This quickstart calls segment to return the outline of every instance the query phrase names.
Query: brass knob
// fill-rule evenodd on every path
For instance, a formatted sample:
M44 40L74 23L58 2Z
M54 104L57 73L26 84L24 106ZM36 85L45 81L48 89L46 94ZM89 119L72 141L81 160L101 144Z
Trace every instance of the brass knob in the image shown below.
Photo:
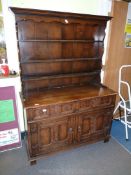
M71 128L69 128L69 132L72 132L74 130Z
M81 126L78 126L78 132L81 132Z
M44 113L47 112L47 109L42 109L43 114Z

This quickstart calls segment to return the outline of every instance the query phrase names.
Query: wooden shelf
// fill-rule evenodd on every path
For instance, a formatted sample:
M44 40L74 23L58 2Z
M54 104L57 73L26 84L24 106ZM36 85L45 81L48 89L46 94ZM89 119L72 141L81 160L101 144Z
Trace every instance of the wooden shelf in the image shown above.
M56 59L50 59L46 60L48 59L42 60L43 59L39 60L36 60L34 59L26 61L22 61L19 63L23 64L38 63L48 63L52 62L50 63L55 62L63 62L67 61L65 62L70 61L68 62L77 61L81 61L96 60L102 60L100 58L96 58L92 57L94 58L70 58ZM22 58L22 60L26 60L26 58Z
M50 40L46 39L44 40L16 40L19 42L73 42L71 43L76 42L81 42L85 43L96 42L103 42L103 39L102 41L100 40L92 40L94 39L90 40L76 40L78 39L74 40L76 39L72 40L57 40L53 39L55 40L52 40L48 39Z
M99 74L101 70L96 70L98 71L90 72L77 73L73 74L75 73L71 74L63 74L55 75L51 76L53 75L45 76L40 75L36 76L32 75L24 77L23 75L22 80L22 81L31 80L35 80L40 79L38 80L42 79L40 80L45 79L53 79L51 78L55 79L53 78L59 78L64 77L62 78L69 77L74 77L81 76L92 75Z

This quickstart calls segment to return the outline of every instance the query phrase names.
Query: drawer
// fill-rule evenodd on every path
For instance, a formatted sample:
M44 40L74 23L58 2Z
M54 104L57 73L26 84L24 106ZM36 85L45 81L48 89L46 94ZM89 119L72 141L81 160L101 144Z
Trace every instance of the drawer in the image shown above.
M47 106L45 107L44 105L43 107L31 108L26 110L27 118L28 121L37 120L42 118L49 117L49 107Z
M101 107L99 108L106 106L104 107L109 106L115 105L114 104L114 100L113 96L106 96L104 97L96 98L91 100L91 105L93 108L97 107Z
M53 104L48 106L44 106L32 108L26 110L27 114L27 119L28 121L37 120L44 118L63 115L69 115L73 113L84 111L90 110L94 110L100 108L106 107L114 105L115 100L114 100L113 96L106 96L104 97L96 98L80 100L72 102L57 104L53 105Z
M27 115L27 119L28 121L39 120L45 118L63 115L71 114L73 111L74 107L73 103L65 103L63 104L59 104L40 107L32 108L26 110Z
M80 100L78 103L77 111L88 110L92 110L96 108L101 108L110 106L114 105L115 101L113 97L114 96L106 96L104 97L96 98L84 100Z

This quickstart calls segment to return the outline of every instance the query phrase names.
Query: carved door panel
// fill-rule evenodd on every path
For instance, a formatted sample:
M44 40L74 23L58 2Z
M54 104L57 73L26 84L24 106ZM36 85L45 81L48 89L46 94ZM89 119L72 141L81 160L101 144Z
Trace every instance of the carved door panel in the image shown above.
M53 131L54 133L53 126L54 128L54 123L52 122L50 122L47 120L43 121L42 121L38 123L38 138L39 152L42 153L46 154L47 153L51 152L52 148L53 148L54 140L54 135Z
M108 139L110 134L111 124L112 120L113 108L108 108L110 109L99 110L91 112L83 113L78 116L77 117L77 133L76 138L77 142L86 142L90 141L94 139L98 140L104 138L104 140Z
M54 140L55 138L54 142L54 146L56 147L56 149L59 147L64 147L72 143L73 128L71 122L71 118L73 117L68 116L70 117L66 116L68 117L65 117L56 121L54 124Z
M94 126L95 126L94 130L95 134L100 135L98 136L103 135L104 138L109 137L111 127L113 112L113 108L109 108L109 109L102 110L95 113L94 118L95 116Z
M94 131L93 120L92 115L91 115L87 113L83 113L78 116L76 118L77 125L76 130L77 128L77 133L76 138L77 142L87 142L89 139L91 135Z
M55 140L54 137L54 131L53 129L54 125L51 121L51 123L48 123L48 119L47 122L45 119L45 121L33 123L28 124L28 141L30 152L31 157L34 157L41 154L41 153L45 153L45 154L50 152L53 147L54 141Z
M32 156L35 156L41 154L46 154L54 151L61 147L64 147L72 143L72 134L73 130L70 125L70 120L68 116L60 119L47 119L40 122L36 122L35 124L29 124L29 135L28 137L30 141L30 151Z

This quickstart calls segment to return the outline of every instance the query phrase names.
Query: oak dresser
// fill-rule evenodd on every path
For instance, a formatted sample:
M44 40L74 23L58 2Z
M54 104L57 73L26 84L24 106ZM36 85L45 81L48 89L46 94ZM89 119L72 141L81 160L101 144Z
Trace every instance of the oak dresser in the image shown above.
M114 107L115 103L116 93L107 87L101 84L101 80L100 76L102 65L102 59L105 33L105 29L107 22L111 17L82 14L61 12L28 9L14 8L10 9L15 13L16 23L16 28L18 41L19 57L22 87L23 103L26 115L28 150L31 164L36 162L37 158L54 152L71 148L84 144L93 143L101 140L108 141L110 137L110 132Z

